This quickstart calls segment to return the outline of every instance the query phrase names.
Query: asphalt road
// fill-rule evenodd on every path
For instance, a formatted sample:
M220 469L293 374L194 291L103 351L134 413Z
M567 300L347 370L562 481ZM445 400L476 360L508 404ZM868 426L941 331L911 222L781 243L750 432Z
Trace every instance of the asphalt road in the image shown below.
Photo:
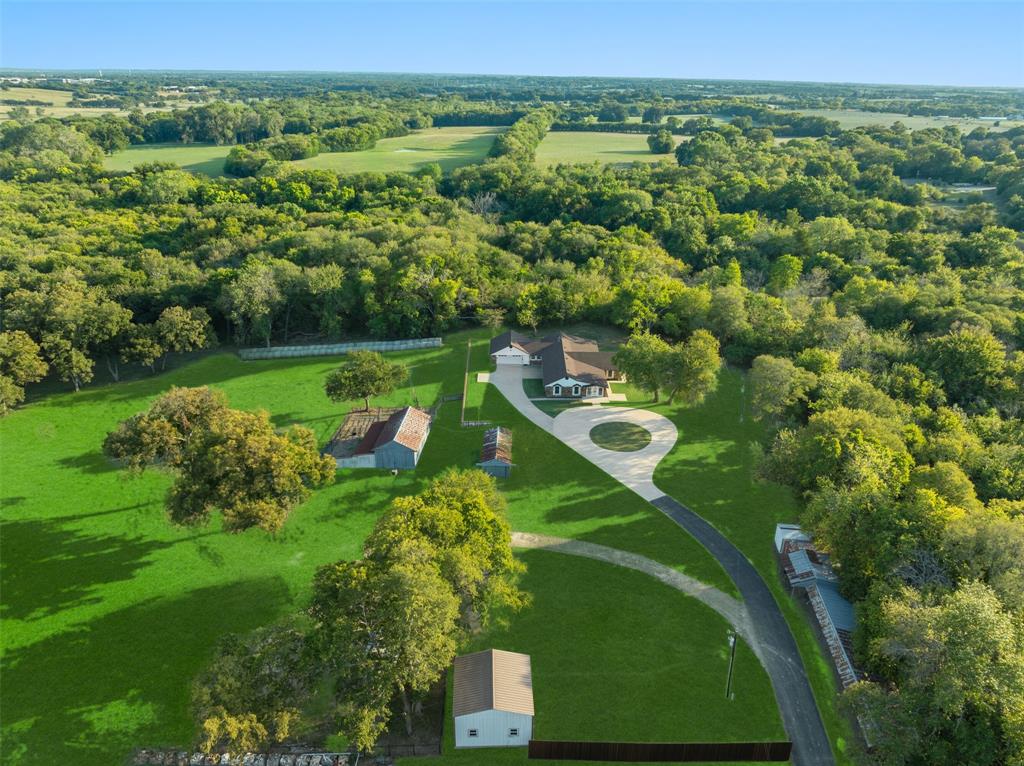
M835 762L827 734L816 705L797 646L788 625L767 585L754 567L742 553L707 521L669 496L664 495L649 501L693 536L716 558L736 584L744 600L752 626L762 650L762 660L771 680L786 731L793 744L792 763L796 766L834 766Z

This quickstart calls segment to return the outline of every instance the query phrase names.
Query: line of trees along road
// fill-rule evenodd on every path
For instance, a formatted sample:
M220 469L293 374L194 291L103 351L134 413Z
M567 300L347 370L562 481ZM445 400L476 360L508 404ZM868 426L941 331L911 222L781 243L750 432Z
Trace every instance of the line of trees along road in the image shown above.
M858 604L857 657L872 679L845 695L852 709L871 711L875 749L858 757L874 764L1007 764L1024 759L1020 559L1024 556L1024 255L1024 130L866 128L775 144L772 129L739 119L729 126L698 122L671 162L618 168L568 164L540 170L531 160L552 113L573 108L591 113L612 94L524 111L494 158L449 173L341 175L270 161L245 178L206 179L163 164L115 174L101 168L102 150L86 131L57 120L23 117L0 125L0 253L3 265L0 389L7 410L47 367L71 386L83 386L103 360L157 361L162 349L199 348L220 340L266 344L302 335L400 337L435 335L476 322L532 327L589 320L660 338L671 350L717 346L727 362L750 370L754 407L768 430L761 470L801 495L806 524L832 552L845 592ZM960 203L944 197L929 181L993 187Z

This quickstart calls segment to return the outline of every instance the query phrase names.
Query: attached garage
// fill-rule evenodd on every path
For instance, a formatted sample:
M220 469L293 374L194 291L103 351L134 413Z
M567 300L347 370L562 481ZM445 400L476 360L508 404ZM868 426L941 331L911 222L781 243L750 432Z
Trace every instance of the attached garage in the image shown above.
M490 343L490 354L493 361L500 366L510 364L524 366L529 365L531 361L530 353L521 342L529 339L513 331L509 331L492 339Z

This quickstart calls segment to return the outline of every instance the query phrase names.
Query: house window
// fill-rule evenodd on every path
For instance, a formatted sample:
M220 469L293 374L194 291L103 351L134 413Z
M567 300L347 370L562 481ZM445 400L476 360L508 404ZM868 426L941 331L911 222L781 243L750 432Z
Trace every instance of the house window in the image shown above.
M561 386L559 385L554 385L552 388L552 392L553 396L561 396Z
M509 737L518 737L519 735L519 729L517 728L510 728L509 731Z
M573 394L573 396L579 396L580 394L580 387L579 385L575 385L572 390Z
M478 735L478 730L476 729L469 729L468 732L468 736L471 737L477 737Z

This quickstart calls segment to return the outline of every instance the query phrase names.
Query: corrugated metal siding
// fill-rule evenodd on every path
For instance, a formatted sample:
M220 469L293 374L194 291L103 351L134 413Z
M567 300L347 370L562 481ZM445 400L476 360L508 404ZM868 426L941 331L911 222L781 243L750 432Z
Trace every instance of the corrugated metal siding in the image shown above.
M455 746L459 748L480 747L515 747L526 746L532 737L533 716L523 714L492 710L455 717ZM516 737L508 737L511 728L518 728L520 734ZM469 729L477 729L478 737L468 737Z
M475 464L485 472L490 475L497 478L509 478L511 470L510 464L494 460L496 461L483 461Z
M336 464L338 468L376 468L376 458L374 454L360 454L346 458L336 458Z
M409 470L415 468L417 455L414 451L396 442L393 442L376 448L374 452L378 468Z

